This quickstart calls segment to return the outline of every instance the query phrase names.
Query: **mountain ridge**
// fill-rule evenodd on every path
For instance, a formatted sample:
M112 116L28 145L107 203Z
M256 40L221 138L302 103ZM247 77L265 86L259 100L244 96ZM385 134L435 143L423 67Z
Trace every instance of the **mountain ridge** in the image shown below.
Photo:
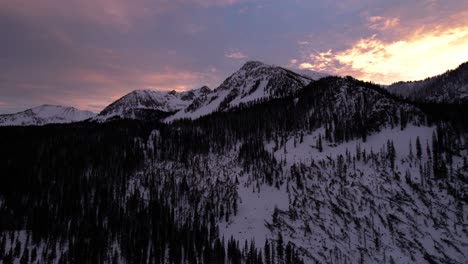
M56 105L45 104L40 106L29 109L19 112L10 114L6 114L0 115L0 126L14 126L37 125L43 125L57 123L67 123L83 121L94 117L96 114L89 111L81 110L77 109L73 107L68 107Z
M468 62L465 62L454 69L446 71L445 73L418 81L404 82L398 82L386 87L390 92L400 95L414 101L426 103L437 103L460 104L468 104Z

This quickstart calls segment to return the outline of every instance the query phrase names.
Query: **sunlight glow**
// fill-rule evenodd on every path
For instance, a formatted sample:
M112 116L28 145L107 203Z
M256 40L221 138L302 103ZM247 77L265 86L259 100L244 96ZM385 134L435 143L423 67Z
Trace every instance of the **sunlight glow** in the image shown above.
M339 52L328 51L309 55L310 62L303 62L298 68L320 71L324 71L340 75L351 75L359 79L368 80L383 84L388 84L399 81L419 80L442 73L449 69L455 68L462 63L468 60L468 25L450 28L437 28L431 31L420 30L392 42L385 42L376 35L358 41L350 48Z

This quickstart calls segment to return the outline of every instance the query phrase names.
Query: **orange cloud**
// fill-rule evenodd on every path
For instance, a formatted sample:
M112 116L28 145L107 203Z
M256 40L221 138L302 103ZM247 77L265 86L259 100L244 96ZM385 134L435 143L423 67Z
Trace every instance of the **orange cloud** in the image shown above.
M433 27L422 27L395 40L391 41L386 40L381 36L375 34L370 37L361 39L354 43L350 48L340 51L314 52L300 64L299 68L328 72L340 75L351 75L357 78L387 84L403 80L417 80L436 75L453 68L468 60L468 17L466 12L456 15L456 22L439 25L429 25ZM389 28L396 22L376 16L372 21L379 22L377 28ZM406 32L405 30L395 28L389 31ZM460 24L460 20L466 22Z
M316 71L327 71L328 69L329 64L332 62L333 58L333 54L331 49L328 51L309 55L310 59L310 60L315 63L313 64L306 62L299 64L299 68L302 69L306 69Z

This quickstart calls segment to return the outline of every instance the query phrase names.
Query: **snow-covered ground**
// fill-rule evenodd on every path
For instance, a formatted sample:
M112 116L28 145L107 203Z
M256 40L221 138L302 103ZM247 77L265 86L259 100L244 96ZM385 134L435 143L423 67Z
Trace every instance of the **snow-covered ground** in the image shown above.
M308 135L304 135L302 144L299 139L290 138L283 147L277 150L274 154L278 160L285 159L289 165L300 162L305 163L309 163L313 160L320 160L329 158L336 159L337 155L342 155L348 152L352 155L356 155L356 151L358 146L363 150L365 150L377 152L384 146L386 146L388 140L392 141L398 157L404 157L408 155L410 150L409 146L411 141L414 155L415 153L415 144L418 137L423 148L425 151L427 142L431 142L432 137L435 127L418 126L410 125L403 130L398 127L394 128L387 128L377 133L368 136L365 142L360 139L351 140L351 141L338 144L330 143L325 141L325 129L321 128ZM321 135L323 143L323 149L321 153L317 147L317 141ZM273 152L274 143L270 142L266 144L266 149ZM286 148L286 153L283 149Z
M253 240L259 249L263 246L266 239L270 238L271 233L265 225L267 221L271 221L272 215L275 209L284 210L288 210L289 201L288 194L283 185L279 190L272 186L262 185L259 190L254 186L249 186L246 182L246 176L239 179L239 184L237 190L239 197L238 214L230 219L229 222L221 221L220 225L220 233L226 240L232 237L237 240L243 245L245 239L249 242Z

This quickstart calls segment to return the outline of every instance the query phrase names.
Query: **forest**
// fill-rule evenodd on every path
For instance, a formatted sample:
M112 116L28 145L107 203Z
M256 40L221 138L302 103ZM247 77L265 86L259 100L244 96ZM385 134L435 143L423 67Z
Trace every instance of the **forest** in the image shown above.
M361 183L364 168L368 167L379 172L378 187L392 181L405 182L416 196L432 206L435 201L426 198L426 192L446 191L454 202L453 207L460 208L468 202L466 187L468 176L466 116L454 106L415 103L390 94L378 86L350 78L328 77L311 84L294 95L241 105L229 111L220 111L196 120L180 120L169 124L157 121L117 120L106 123L83 122L65 125L49 125L38 127L0 127L0 263L21 263L246 263L285 264L306 262L314 257L308 255L303 246L293 243L286 233L287 227L311 235L313 220L322 218L320 209L329 206L338 216L336 226L347 226L361 230L370 225L367 220L362 222L346 208L352 208L350 188ZM259 192L263 185L287 189L291 197L290 210L276 210L266 225L275 235L266 240L264 245L222 236L219 225L233 219L238 213L240 174L248 175L248 187ZM395 148L396 142L388 139L381 149L367 149L358 145L329 158L295 162L289 167L288 154L320 130L312 143L317 152L357 140L365 144L369 137L387 129L403 130L409 126L436 127L429 140L416 139L405 143L410 153L402 157ZM322 201L317 188L321 182L327 182L327 195L338 192L342 203L339 207L328 201ZM386 252L374 228L369 248L380 254ZM395 217L379 220L389 229L399 221ZM343 261L347 258L333 248L328 257ZM375 209L365 191L361 192L367 201L357 206ZM338 229L333 236L346 241L352 238ZM465 212L453 210L459 224L464 222ZM406 203L411 196L403 193L393 201ZM425 258L428 262L441 260L427 254ZM228 164L218 171L214 169L223 162ZM407 168L403 175L398 171L403 165ZM302 218L304 225L293 227ZM404 248L412 245L397 241ZM360 249L360 255L369 254ZM234 172L238 165L241 173Z

